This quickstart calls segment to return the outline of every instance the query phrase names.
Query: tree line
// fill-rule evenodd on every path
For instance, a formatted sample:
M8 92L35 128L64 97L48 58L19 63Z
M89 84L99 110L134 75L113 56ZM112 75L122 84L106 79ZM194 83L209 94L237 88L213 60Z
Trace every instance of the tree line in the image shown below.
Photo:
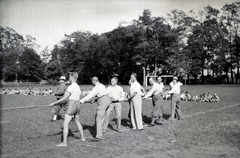
M219 10L209 6L205 7L202 11L196 12L192 10L187 13L180 10L173 10L165 17L155 17L151 15L151 11L147 9L143 11L143 14L129 23L120 23L118 27L111 31L100 34L93 34L90 32L76 31L68 35L64 35L64 39L55 45L51 52L47 47L38 54L36 52L36 40L30 36L24 38L11 28L0 28L2 37L0 53L1 57L1 79L7 81L14 80L17 74L18 80L38 81L42 79L49 80L55 80L61 75L66 75L71 71L77 71L79 74L79 82L82 84L88 84L92 76L97 75L103 82L107 83L113 75L117 75L121 84L127 84L131 73L136 72L139 76L139 80L143 81L143 68L147 70L147 74L162 75L172 74L187 79L188 84L239 83L240 45L240 28L239 26L240 20L239 16L240 2L230 4L226 4Z

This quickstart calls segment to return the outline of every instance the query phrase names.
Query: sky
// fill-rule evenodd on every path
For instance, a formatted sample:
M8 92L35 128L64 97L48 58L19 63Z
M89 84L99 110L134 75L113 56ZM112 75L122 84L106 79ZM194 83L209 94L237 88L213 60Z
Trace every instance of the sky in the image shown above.
M161 16L166 17L169 12L174 9L183 10L185 13L191 10L198 11L209 5L213 7L219 9L225 4L235 2L240 0L0 0L0 26L13 28L16 31L23 36L30 35L36 38L41 50L48 46L48 48L52 49L54 45L61 41L64 37L64 34L70 34L75 31L88 31L99 34L110 31L118 27L119 23L123 21L130 22L135 19L137 19L142 13L144 9L150 9L153 16Z

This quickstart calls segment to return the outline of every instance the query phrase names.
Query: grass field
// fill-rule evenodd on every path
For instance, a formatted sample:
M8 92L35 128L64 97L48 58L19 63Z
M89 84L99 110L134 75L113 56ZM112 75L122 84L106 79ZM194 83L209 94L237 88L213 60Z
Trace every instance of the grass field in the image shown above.
M56 122L50 122L51 116L51 107L45 107L10 110L1 110L1 157L47 157L57 157L90 158L95 157L108 158L115 157L124 158L133 157L140 158L144 157L151 158L209 158L229 158L240 158L240 86L233 85L229 86L223 85L210 85L204 86L199 85L197 86L183 86L182 90L187 91L191 94L209 93L208 92L219 94L220 99L220 103L214 103L182 102L182 109L185 119L181 121L177 121L173 123L168 122L158 126L151 127L147 127L141 132L131 130L127 117L129 106L127 103L123 103L122 119L122 123L124 131L120 133L115 132L116 124L113 112L111 124L102 142L95 143L91 142L81 142L79 139L80 135L74 122L70 122L69 146L66 148L56 148L55 145L61 143L62 129L61 130L63 119ZM45 105L55 100L54 96L30 96L8 95L1 95L1 108L16 107L35 105ZM87 139L91 139L95 133L94 125L95 121L94 118L97 108L96 104L83 104L81 107L81 122L84 127L84 134ZM152 105L150 100L143 100L143 113L145 122L149 124ZM170 101L163 101L165 114L170 114ZM92 86L82 86L81 89L88 89Z

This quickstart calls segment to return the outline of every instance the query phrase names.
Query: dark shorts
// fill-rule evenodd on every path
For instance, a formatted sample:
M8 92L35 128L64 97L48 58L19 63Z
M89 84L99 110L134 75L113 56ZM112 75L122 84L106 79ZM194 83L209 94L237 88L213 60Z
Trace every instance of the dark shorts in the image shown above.
M70 116L77 115L79 115L80 111L80 104L78 100L69 100L68 103L66 110L66 112L64 112Z

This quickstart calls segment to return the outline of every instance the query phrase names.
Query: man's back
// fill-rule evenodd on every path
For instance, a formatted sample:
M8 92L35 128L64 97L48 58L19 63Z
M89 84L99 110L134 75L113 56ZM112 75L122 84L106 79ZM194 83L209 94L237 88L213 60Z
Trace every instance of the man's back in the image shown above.
M67 92L71 93L70 97L69 95L69 100L79 100L80 99L81 91L81 90L78 84L77 83L73 83L68 87Z

